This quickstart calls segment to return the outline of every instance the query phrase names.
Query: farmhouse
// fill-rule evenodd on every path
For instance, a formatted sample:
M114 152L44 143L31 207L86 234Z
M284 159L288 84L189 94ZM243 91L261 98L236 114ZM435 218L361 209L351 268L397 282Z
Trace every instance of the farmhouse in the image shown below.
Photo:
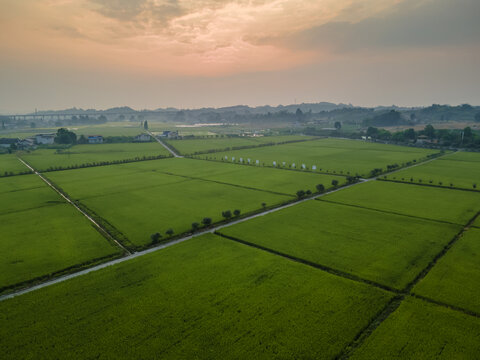
M0 138L0 147L8 148L12 145L16 145L19 140L18 138Z
M103 143L103 136L99 135L90 135L87 137L88 143L93 144L99 144Z
M35 137L35 142L38 144L54 144L55 134L51 133L49 134L36 134Z
M138 135L134 137L134 141L137 142L149 142L151 140L151 136L148 134L143 133L143 134Z
M417 144L428 144L437 143L437 141L435 138L434 140L430 139L426 136L425 135L421 135L417 137Z
M27 139L22 139L18 141L17 145L19 149L26 149L35 148L35 142L33 138L25 138Z
M165 130L167 131L163 131L163 133L158 136L164 137L171 138L178 138L178 131L173 131Z
M252 132L250 131L245 131L243 132L242 132L241 136L248 137L262 137L265 135L257 131Z

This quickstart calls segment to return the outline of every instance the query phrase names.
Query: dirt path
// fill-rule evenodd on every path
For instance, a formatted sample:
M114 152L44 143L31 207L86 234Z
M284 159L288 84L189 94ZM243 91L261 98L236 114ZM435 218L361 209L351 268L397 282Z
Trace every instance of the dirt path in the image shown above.
M105 236L112 241L119 247L127 254L131 254L131 252L126 248L117 240L110 235L107 231L83 210L76 205L72 200L65 195L58 189L47 179L40 173L23 160L20 158L17 159L20 161L42 180L51 188L65 200L77 210L85 217Z
M152 133L149 131L147 131L150 136L151 136L159 143L168 151L176 158L182 158L184 157L178 154L169 147L162 141L158 138Z

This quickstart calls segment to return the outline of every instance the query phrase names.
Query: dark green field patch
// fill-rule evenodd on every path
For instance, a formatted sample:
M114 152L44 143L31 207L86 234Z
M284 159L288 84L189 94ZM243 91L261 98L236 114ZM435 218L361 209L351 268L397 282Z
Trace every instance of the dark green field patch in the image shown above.
M91 165L95 163L120 161L127 160L143 159L145 157L170 156L166 149L156 142L148 143L129 143L107 144L98 144L76 145L70 148L63 150L43 149L39 149L27 154L21 156L23 159L37 170L44 171L50 170L58 167L65 169L69 167L78 167L82 165Z
M119 249L110 244L102 235L91 226L90 222L69 204L64 203L60 205L42 207L9 214L0 215L0 220L2 231L0 242L2 253L0 260L0 288L23 282L55 272L96 259L120 253Z
M450 222L465 225L480 209L480 194L469 192L431 187L403 184L381 181L371 181L366 183L324 196L325 200L402 214L435 220Z
M472 311L480 314L480 230L476 229L469 229L457 242L439 261L422 281L416 285L413 291L419 294L435 300Z
M414 279L455 235L459 232L461 226L390 214L337 204L313 200L238 224L221 229L221 233L230 236L280 252L361 277L384 285L402 289Z
M222 212L229 209L232 213L236 208L243 214L261 209L264 202L268 207L292 200L293 196L279 194L204 180L198 180L165 174L157 170L162 160L157 161L148 162L151 166L146 170L146 163L138 163L115 166L94 168L54 172L47 174L53 181L74 199L78 199L91 210L108 222L125 235L134 245L141 246L151 243L150 235L159 231L165 238L167 229L173 229L176 235L190 230L193 222L201 223L202 219L209 217L214 223L223 220ZM177 159L184 165L183 159ZM191 160L195 165L199 161Z
M476 359L480 350L480 319L429 303L409 298L366 339L365 343L354 352L350 359L366 359L370 360L381 359L420 359L425 360Z
M474 190L480 190L480 153L473 153L457 152L419 166L413 167L388 176L387 179L392 180L435 185L452 188L458 188Z
M172 158L159 161L139 164L135 164L136 168L144 170L151 169L156 171L194 178L220 182L233 185L286 194L295 195L298 190L309 190L313 192L317 191L316 185L321 184L327 189L332 188L332 181L336 180L340 186L346 183L346 178L342 176L315 174L307 172L291 171L287 171L280 169L242 165L227 163L209 161L186 159L176 159Z
M297 135L288 135L284 136L274 136L252 137L224 137L220 138L192 139L184 139L178 140L170 139L164 141L166 142L182 154L193 154L197 152L216 151L224 150L228 148L231 149L237 147L253 147L265 144L276 144L284 142L297 141L305 141L314 139L313 137Z
M17 177L5 178L0 179L0 205L0 215L48 206L64 203L64 201L55 191L50 188L36 175L26 175Z
M378 168L386 171L388 165L400 165L423 159L438 151L358 141L328 138L319 140L280 145L272 147L265 147L224 152L206 155L198 155L199 158L212 157L220 160L227 156L230 162L233 156L237 162L241 156L244 159L250 158L254 161L259 160L260 164L271 166L275 160L279 165L286 161L286 167L293 165L298 169L304 164L311 170L314 164L317 168L316 172L324 172L348 175L360 175L367 178L372 170Z
M20 162L15 154L0 154L0 177L7 175L14 175L28 172L29 170L25 165Z
M143 358L223 359L302 358L330 359L339 353L387 302L391 296L383 291L358 283L340 278L212 235L206 235L163 250L56 285L0 303L0 343L3 359L36 358L103 358L120 359Z

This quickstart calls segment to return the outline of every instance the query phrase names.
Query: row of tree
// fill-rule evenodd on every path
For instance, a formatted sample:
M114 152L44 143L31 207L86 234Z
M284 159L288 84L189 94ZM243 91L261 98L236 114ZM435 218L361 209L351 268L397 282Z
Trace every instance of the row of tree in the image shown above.
M75 169L82 168L102 166L108 165L121 164L144 161L155 160L170 157L166 155L161 155L145 156L145 155L141 157L137 157L129 159L114 160L108 161L102 161L90 163L75 164L66 166L51 166L42 171L52 172L50 171L58 171ZM69 153L64 153L67 154Z
M205 227L211 226L212 222L212 218L206 217L201 220L201 223L195 222L191 223L191 230L194 232L198 230L201 226L201 224ZM226 210L222 212L222 216L227 220L231 218L240 216L241 211L236 208L233 212L230 210ZM163 236L158 232L151 234L150 239L151 237L152 244L158 244ZM174 230L171 228L165 231L165 235L170 237L174 235Z
M463 147L467 147L480 148L480 136L471 129L471 127L466 127L462 129L436 129L428 123L423 130L416 131L415 129L411 128L401 131L393 132L393 133L387 130L374 127L369 127L366 132L366 136L376 139L396 142L399 143L416 143L421 139L433 144L437 143L444 146Z

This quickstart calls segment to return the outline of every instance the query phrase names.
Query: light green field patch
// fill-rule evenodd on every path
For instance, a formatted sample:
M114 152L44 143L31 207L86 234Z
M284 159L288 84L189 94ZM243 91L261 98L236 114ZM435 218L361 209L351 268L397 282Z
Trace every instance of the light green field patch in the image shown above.
M36 175L25 175L21 176L9 177L0 179L0 215L5 214L22 211L29 209L54 205L61 203L64 203L63 199L50 188Z
M52 180L56 185L69 193L75 200L113 194L122 194L134 190L143 190L154 191L156 187L160 187L164 185L188 181L188 179L167 175L155 170L159 163L156 161L147 161L118 165L63 171L59 171L48 173L48 178Z
M325 273L209 234L166 249L0 303L0 343L3 359L38 358L88 358L123 359L139 358L188 359L250 359L293 358L330 359L335 357L388 301L391 295L374 288Z
M236 147L251 146L257 146L263 144L275 144L292 141L305 140L310 140L314 137L292 135L288 136L277 136L255 137L226 137L214 138L198 139L166 140L167 143L172 146L182 154L193 154L198 152L213 151L220 151L231 150Z
M238 208L243 214L262 208L262 202L271 205L280 204L291 199L291 197L198 180L189 180L165 185L149 189L132 190L104 196L97 196L80 200L85 205L118 229L133 243L137 245L145 245L151 241L150 235L159 232L165 236L165 232L169 229L173 229L177 234L189 231L193 222L201 223L203 218L210 217L214 223L223 220L222 212L226 210L233 211ZM68 185L64 187L69 192Z
M479 296L480 272L480 230L476 229L469 229L458 241L438 262L421 282L415 286L414 292L432 299L455 306L467 309L475 312L480 313L480 300Z
M198 155L199 158L212 157L219 160L227 156L230 162L233 156L237 162L240 157L259 160L260 164L271 166L274 160L279 164L286 162L287 168L293 164L299 169L303 163L310 169L315 164L317 171L349 175L360 175L364 177L369 176L371 170L377 168L386 169L387 165L402 164L415 160L425 159L427 155L436 153L436 151L430 150L349 140L335 139L322 139L320 140L251 149L239 150L206 155Z
M26 173L30 171L25 165L20 162L15 154L0 154L0 176L11 174L15 174Z
M473 226L479 228L480 228L480 217L476 217L478 218L474 221Z
M113 246L91 226L89 222L70 205L66 204L55 205L13 213L0 215L0 220L2 231L0 243L2 254L0 258L0 288L8 286L59 271L75 265L118 253L118 249ZM28 191L24 196L29 196Z
M37 170L44 171L54 168L78 167L83 164L90 164L126 160L144 159L144 157L169 156L167 150L158 143L150 142L152 143L131 143L109 144L97 144L77 145L67 149L59 151L51 149L39 149L30 153L23 155L22 158Z
M397 310L392 314L368 337L363 345L354 352L350 359L366 359L370 360L379 359L420 359L424 360L477 359L480 348L480 319L442 307L422 301L409 298L405 300Z
M339 185L345 184L347 178L340 176L327 175L277 169L208 161L187 159L179 159L173 158L163 160L135 165L139 170L153 169L160 172L207 180L222 182L230 184L286 194L295 195L297 190L310 190L316 193L316 184L323 184L326 189L332 188L332 180L337 180Z
M465 225L480 209L480 194L470 192L413 185L382 181L372 181L330 194L325 195L322 199L330 201L386 211L431 219L456 223Z
M352 274L389 286L401 289L413 280L416 276L452 238L460 230L460 226L407 217L313 200L254 219L249 221L221 229L221 233L290 255Z
M472 153L458 152L440 158L422 165L410 168L388 176L388 179L393 180L427 184L439 185L448 187L480 190L480 153Z
M69 129L74 132L79 136L82 135L86 136L91 135L101 135L105 137L108 136L135 136L145 132L144 128L139 125L140 121L136 122L112 122L104 124L89 126L70 126Z
M37 134L46 133L56 133L57 129L58 128L38 128L34 129L18 129L14 130L2 131L0 129L0 137L26 139L24 138L32 137Z
M6 177L0 179L0 194L24 190L36 189L40 188L45 187L45 183L36 175L27 175L19 177Z
M160 164L161 160L157 162L136 163L114 166L54 172L48 174L49 178L72 198L78 200L119 230L135 245L145 245L151 241L150 235L157 232L165 235L166 230L171 228L178 234L190 230L193 222L201 223L203 218L208 217L215 222L222 220L222 212L226 210L233 211L238 208L243 214L262 208L262 203L271 206L291 200L292 196L278 194L204 180L193 180L178 176L164 174L159 171L146 170L146 164ZM134 171L140 167L143 171ZM181 163L184 158L176 160Z

